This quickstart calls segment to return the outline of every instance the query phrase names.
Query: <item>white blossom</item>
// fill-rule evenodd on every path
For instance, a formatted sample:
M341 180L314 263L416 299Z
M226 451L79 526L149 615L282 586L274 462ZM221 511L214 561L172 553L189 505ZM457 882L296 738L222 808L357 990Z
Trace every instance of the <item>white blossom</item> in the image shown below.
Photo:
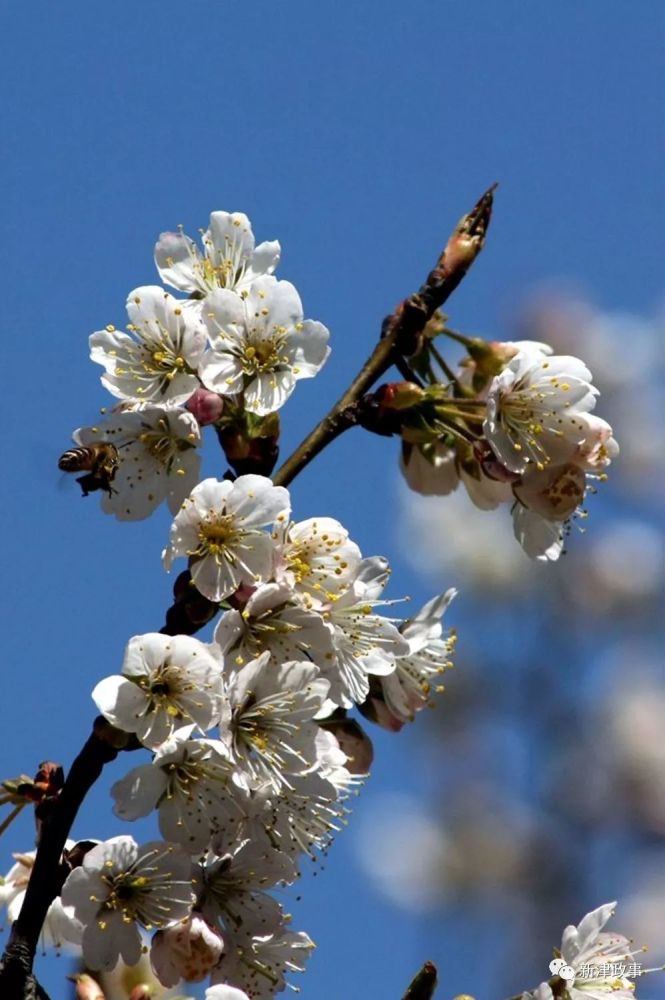
M263 841L272 848L295 859L304 853L315 861L317 854L328 850L335 836L346 824L348 810L342 803L337 789L331 780L324 776L317 770L290 779L290 787L284 785L277 791L273 782L267 780L255 790L252 797L252 811L245 823L246 835L254 842Z
M206 346L206 332L199 319L193 311L184 309L181 303L158 286L144 286L131 291L127 301L130 334L117 331L113 325L90 336L90 356L92 361L101 364L106 371L101 380L105 387L117 398L133 402L184 403L200 384L196 373Z
M429 703L433 682L448 668L452 666L451 657L454 646L454 637L443 638L442 617L456 593L452 588L431 600L415 615L400 626L400 632L407 641L409 649L407 654L395 658L395 672L380 679L388 709L400 722L412 721L416 713Z
M275 544L270 535L260 529L277 521L285 521L290 508L289 492L281 487L275 487L269 479L255 475L243 475L233 482L206 479L197 486L183 504L171 527L170 542L163 554L164 565L169 570L174 557L187 556L193 559L190 569L193 581L200 592L212 601L221 601L244 584L254 586L271 576Z
M276 993L282 992L286 986L285 976L291 972L304 972L306 962L315 946L307 934L282 929L273 934L237 934L235 953L228 962L223 959L219 966L212 974L212 982L226 982L230 980L246 991L238 996L247 996L249 1000L272 1000ZM225 1000L224 994L213 994L213 990L220 987L214 987L206 993L206 1000ZM229 1000L235 1000L234 994L229 994Z
M475 506L484 511L496 509L500 504L510 502L512 498L512 492L510 482L499 478L493 478L485 473L482 466L475 461L460 463L460 477L469 498Z
M242 790L233 780L233 766L225 746L218 740L190 738L193 727L187 726L179 730L159 747L151 764L140 765L112 786L111 793L115 800L114 812L122 819L134 820L147 815L154 809L158 808L160 832L165 839L179 844L191 854L197 854L208 848L213 832L234 832L243 813L241 803L245 796Z
M200 914L193 912L186 920L174 926L156 932L152 939L150 955L151 964L161 983L166 986L175 986L182 980L189 982L200 982L206 978L219 961L224 950L225 943L219 929L210 925Z
M215 290L206 298L203 313L211 345L199 369L200 378L206 387L225 396L243 395L245 409L258 415L265 415L280 409L291 395L297 381L315 376L328 357L328 330L321 323L303 319L303 308L296 289L290 283L268 276L255 280L242 297L224 289Z
M199 427L195 418L186 410L155 405L148 405L133 411L119 410L94 426L81 428L72 435L76 443L85 446L100 441L111 442L118 449L119 467L113 481L113 492L102 496L102 508L122 520L139 520L148 516L165 498L171 513L176 514L186 497L199 481L200 459L196 449L201 443Z
M289 775L304 773L316 764L316 736L318 727L312 720L320 710L329 690L328 681L320 677L318 668L310 662L288 662L278 665L271 662L269 653L264 653L259 658L229 672L227 686L228 703L223 710L220 725L220 737L229 747L237 763L257 781L270 780L276 789L289 784Z
M207 988L205 994L205 1000L253 1000L245 992L235 987L225 984L220 984Z
M568 463L560 466L552 466L541 471L536 468L530 468L513 488L517 502L513 509L513 525L515 536L528 556L541 561L557 560L563 549L568 523L578 509L584 498L586 490L586 479L584 471L577 465Z
M417 493L427 496L447 496L459 486L460 476L457 465L457 451L441 441L433 441L423 444L413 444L403 441L400 459L400 468L409 487Z
M487 397L487 414L483 425L486 438L500 462L510 470L521 474L530 463L540 468L569 460L585 436L585 426L580 417L594 407L598 392L591 383L591 374L578 358L563 356L545 357L538 352L519 352L490 384Z
M284 854L264 844L244 839L231 842L221 840L214 845L215 854L210 854L198 870L199 900L198 908L209 923L216 925L220 920L234 932L241 928L250 928L260 933L273 933L281 926L283 918L280 904L265 891L279 883L291 883L296 877L296 870L291 860Z
M612 1000L634 1000L635 985L617 968L632 962L636 953L631 947L630 941L622 935L602 931L614 912L617 904L613 902L601 906L586 915L577 926L570 925L562 932L561 957L574 971L575 977L567 983L564 993L565 1000L603 1000L611 996Z
M329 698L332 703L348 708L355 703L362 703L369 692L369 674L386 677L395 670L395 657L408 653L408 644L391 620L372 612L375 606L388 603L379 599L389 577L389 568L386 560L377 557L363 560L351 587L335 602L323 611L324 618L328 624L333 638L334 658L324 673L331 685Z
M131 638L126 649L121 675L109 676L97 684L91 695L99 710L111 724L128 732L133 732L144 745L155 749L173 734L175 730L193 723L203 732L209 730L219 713L222 683L220 666L206 645L192 637L181 635L171 637L156 632Z
M163 842L150 842L139 847L132 837L118 836L96 846L85 855L82 865L69 874L62 891L63 904L73 907L76 916L85 927L82 942L84 963L93 970L111 969L120 957L130 966L140 961L142 942L137 924L149 929L169 926L185 918L189 913L194 899L191 877L191 862L189 856L176 845Z
M582 423L584 437L573 457L573 461L589 473L596 473L601 472L619 455L619 446L613 435L612 428L608 422L593 414L585 414Z
M310 660L322 666L333 656L331 635L320 614L292 602L294 595L287 586L275 583L260 585L249 597L242 611L230 610L221 617L214 634L214 639L224 655L229 657L235 666L241 666L265 652L270 653L273 664L280 664L290 660Z
M83 928L76 918L72 906L64 906L59 895L50 905L41 931L40 942L44 948L79 950ZM6 875L0 879L0 908L7 907L7 918L10 924L14 923L20 913L36 856L36 851L31 851L13 854L15 863ZM67 839L65 848L70 849L75 845L75 841Z
M334 600L349 587L356 575L361 559L360 548L348 537L348 532L337 520L327 517L315 517L297 523L291 522L277 538L278 544L275 572L276 580L283 580L306 607L317 608Z
M203 256L193 240L181 231L162 233L155 247L155 262L162 280L179 291L202 298L217 288L234 290L238 293L244 292L256 278L274 272L280 257L280 245L277 241L265 242L256 247L250 221L244 213L216 211L210 215L209 229L202 234Z

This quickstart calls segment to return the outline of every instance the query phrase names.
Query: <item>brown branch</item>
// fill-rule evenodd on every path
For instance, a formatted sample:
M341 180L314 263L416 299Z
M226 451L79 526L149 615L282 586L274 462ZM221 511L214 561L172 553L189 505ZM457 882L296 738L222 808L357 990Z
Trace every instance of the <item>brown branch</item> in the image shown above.
M355 406L361 398L382 375L394 364L416 352L420 336L426 324L457 287L483 247L491 216L495 184L481 198L471 211L460 220L432 271L419 291L403 301L392 314L383 321L381 339L347 390L326 416L303 441L272 478L275 484L286 486L333 440L356 423Z
M89 790L100 775L104 766L115 758L120 750L134 748L137 744L133 737L116 729L100 716L93 725L93 731L73 763L61 792L44 819L38 848L20 913L13 926L0 968L0 996L9 1000L26 1000L30 997L47 996L32 977L32 964L44 921L51 903L60 892L67 872L61 861L64 846L80 806Z
M434 994L437 984L437 970L433 963L428 961L416 975L401 1000L431 1000Z

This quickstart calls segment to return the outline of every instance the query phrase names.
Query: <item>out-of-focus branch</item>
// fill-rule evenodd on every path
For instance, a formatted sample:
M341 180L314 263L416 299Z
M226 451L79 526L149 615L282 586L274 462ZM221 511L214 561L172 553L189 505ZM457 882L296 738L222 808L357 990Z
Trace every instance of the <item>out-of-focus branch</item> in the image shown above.
M355 407L361 398L390 367L416 352L422 332L427 322L457 287L483 247L491 216L495 184L481 198L470 212L460 220L433 269L420 289L399 304L395 311L384 320L380 340L352 383L326 416L303 441L272 478L275 484L286 486L333 440L356 423Z
M434 994L437 984L437 972L436 968L432 962L427 961L413 979L402 999L403 1000L431 1000Z

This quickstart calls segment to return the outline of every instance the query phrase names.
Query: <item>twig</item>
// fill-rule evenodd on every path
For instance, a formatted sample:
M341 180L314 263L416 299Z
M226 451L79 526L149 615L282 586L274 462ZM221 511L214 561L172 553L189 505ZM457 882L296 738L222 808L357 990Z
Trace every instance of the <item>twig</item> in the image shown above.
M402 1000L431 1000L437 985L437 970L433 963L428 961L423 965L422 969L418 972L408 988Z
M65 843L79 808L90 788L101 774L104 766L115 758L120 750L134 746L133 739L110 725L100 716L95 722L90 736L72 765L62 790L44 822L38 848L20 913L13 926L0 970L0 995L7 1000L22 1000L41 988L31 980L32 965L40 934L50 904L60 891L66 873L61 865L61 858Z
M382 337L350 386L325 417L302 442L274 475L273 480L276 485L287 485L333 440L356 423L354 407L375 382L403 355L409 356L415 352L419 335L436 310L441 307L459 284L483 247L491 216L495 184L481 198L469 214L461 219L450 238L435 267L418 292L403 301L383 323Z

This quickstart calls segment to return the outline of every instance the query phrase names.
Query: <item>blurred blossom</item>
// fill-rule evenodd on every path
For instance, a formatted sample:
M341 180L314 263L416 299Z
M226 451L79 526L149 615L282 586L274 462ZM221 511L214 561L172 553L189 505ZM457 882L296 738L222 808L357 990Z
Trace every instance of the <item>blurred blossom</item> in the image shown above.
M602 524L597 538L591 538L583 556L576 555L575 570L567 580L581 606L598 614L627 611L626 604L642 603L657 598L665 576L665 554L662 533L653 525L634 517Z
M626 385L658 378L663 366L663 356L659 346L662 341L663 323L665 316L662 312L652 318L622 310L604 312L597 310L589 303L574 297L562 290L558 293L536 293L523 309L517 323L520 334L550 343L556 353L577 355L589 366L601 391L607 393Z
M650 829L665 835L665 744L662 739L665 728L665 686L645 676L640 677L633 674L629 679L615 686L608 697L600 723L599 729L605 733L605 739L610 750L610 760L615 773L615 796L618 787L623 800L628 799L634 811Z
M424 497L400 487L399 498L401 509L400 540L404 556L417 571L425 573L434 580L453 579L460 587L492 592L520 591L532 586L534 579L547 569L531 561L514 541L508 508L484 511L470 505L465 494L459 493L444 497Z
M447 819L448 850L445 859L444 876L449 889L466 898L469 893L484 896L497 893L502 897L537 884L543 873L539 849L541 834L538 829L536 813L505 789L476 780L468 784L444 805L443 812ZM555 860L550 856L550 865Z
M621 903L622 916L625 920L625 925L630 928L633 939L639 944L646 942L650 945L648 958L650 965L665 963L665 939L663 935L663 926L665 910L665 880L662 873L665 868L665 848L652 853L645 859L637 876L631 883L631 890Z
M438 908L443 901L445 890L440 877L447 849L447 841L441 823L424 811L420 801L407 795L389 793L375 796L365 803L365 818L356 829L356 845L362 866L379 891L396 906L409 911L425 912Z
M105 1000L127 1000L134 989L143 984L149 987L150 1000L179 1000L182 996L182 990L177 988L173 989L164 987L157 979L151 967L147 952L149 948L149 939L144 939L144 951L137 965L128 966L121 959L111 971L94 973L95 977L102 990Z
M665 492L665 427L662 420L661 383L657 385L635 385L615 397L608 408L609 414L621 437L621 455L611 472L609 484L612 491L618 490L632 497L639 498L653 505L662 502Z

